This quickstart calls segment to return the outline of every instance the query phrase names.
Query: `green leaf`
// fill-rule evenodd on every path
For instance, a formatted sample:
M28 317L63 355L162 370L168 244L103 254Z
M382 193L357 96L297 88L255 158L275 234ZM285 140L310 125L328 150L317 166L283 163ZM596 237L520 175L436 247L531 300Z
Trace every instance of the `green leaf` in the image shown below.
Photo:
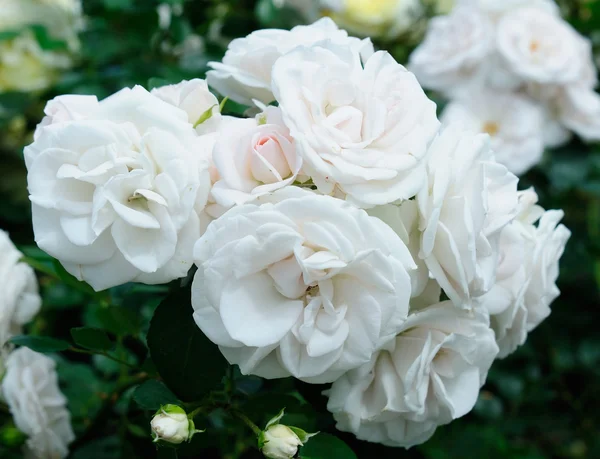
M61 40L57 40L50 36L47 30L44 26L38 25L34 25L30 27L38 43L43 50L56 51L63 51L68 49L67 43Z
M26 347L34 351L42 353L49 353L63 351L68 349L72 346L68 341L47 337L37 336L21 335L12 337L10 340L13 344Z
M200 330L193 319L193 310L191 306L191 293L189 289L181 289L169 295L157 308L152 319L147 337L147 341L152 359L159 373L166 384L182 401L197 401L205 394L219 385L228 365L215 344L210 341Z
M313 438L304 446L300 449L299 456L300 459L357 459L356 454L352 451L348 445L338 438L332 435L324 433L321 433Z
M163 405L171 404L176 405L181 405L181 402L163 383L156 380L149 380L137 387L133 394L133 399L142 409L154 411L158 410Z
M112 348L113 343L104 330L88 327L78 327L76 328L72 328L70 332L75 343L81 347L95 351L106 351Z
M73 459L117 459L121 457L121 443L117 435L113 436L97 439L87 443L76 450L69 456Z
M269 428L271 426L279 423L279 422L284 415L285 413L285 408L282 408L278 414L269 420L267 424L266 425L265 430Z
M294 432L302 443L305 444L309 441L308 440L315 436L319 434L319 432L311 433L309 433L297 427L292 426L288 426L288 428Z
M0 32L0 41L9 40L16 38L20 35L21 32L17 30L4 30Z
M213 109L218 106L215 104L209 108L203 113L201 115L194 125L193 127L195 128L200 125L209 120L213 115Z

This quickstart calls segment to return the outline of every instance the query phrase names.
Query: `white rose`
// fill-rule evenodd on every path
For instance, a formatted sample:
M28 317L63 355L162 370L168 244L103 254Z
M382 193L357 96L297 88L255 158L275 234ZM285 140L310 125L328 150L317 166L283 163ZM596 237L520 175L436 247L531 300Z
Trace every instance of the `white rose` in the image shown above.
M183 81L178 84L164 86L152 89L151 93L166 102L185 111L188 115L188 122L195 126L198 133L203 134L217 131L221 117L219 107L219 102L215 96L209 91L207 83L203 80L199 79L194 79L189 81Z
M362 53L367 57L373 52L373 48L369 40L361 40L348 36L347 32L339 29L331 19L324 18L308 26L297 26L289 31L276 29L268 29L256 31L246 37L233 40L230 44L222 62L212 62L208 65L213 69L206 74L209 85L225 96L241 104L252 105L254 100L267 104L274 100L273 92L271 88L271 79L272 67L280 57L298 46L309 46L325 40L330 41L344 47L352 48L357 53Z
M37 281L34 271L26 264L19 261L24 255L17 250L6 232L0 230L0 350L11 336L21 334L22 326L31 321L38 312L41 306L41 299L39 295Z
M497 48L507 67L515 74L526 80L546 84L561 84L577 81L584 69L585 61L581 51L585 45L585 40L567 23L558 16L539 8L520 8L506 13L499 21L497 32Z
M291 459L295 457L298 451L298 447L304 445L297 434L292 431L289 427L280 424L276 424L268 427L261 435L260 442L261 440L264 444L261 451L266 458L273 459Z
M346 371L369 361L374 351L394 337L407 315L411 288L409 273L415 265L406 246L387 225L339 199L314 194L295 187L288 187L244 205L235 207L213 222L196 245L194 255L198 269L193 283L192 300L195 321L205 334L218 345L230 363L239 365L243 374L254 374L267 378L293 376L305 381L320 383L333 381Z
M369 215L373 216L378 218L388 225L398 235L408 248L419 269L411 272L412 284L412 297L421 296L429 281L429 271L423 260L419 258L421 242L421 233L419 230L419 213L416 200L403 201L400 205L390 204L376 207L368 210Z
M139 87L123 90L99 103L81 120L51 123L40 129L36 140L25 151L36 241L41 248L59 260L70 273L99 290L132 281L148 283L164 283L186 275L192 263L192 247L200 232L198 217L194 209L203 208L210 186L208 166L203 159L205 143L195 132L185 112L166 103Z
M484 384L488 371L498 352L493 333L489 326L485 315L458 310L448 301L411 314L396 339L384 349L374 355L370 362L357 369L350 371L335 382L329 392L328 410L333 413L339 430L355 433L359 439L391 446L408 448L426 441L432 436L437 426L445 424L470 412L476 403L480 388Z
M378 1L366 0L321 0L322 5L337 23L350 31L363 36L380 37L392 39L407 31L416 21L423 10L421 0L382 0Z
M450 126L445 129L433 143L428 164L428 185L422 188L417 197L421 218L420 228L423 232L421 254L433 276L456 306L469 308L473 297L480 296L492 287L497 256L497 246L500 232L517 214L517 178L503 166L495 161L489 145L489 137L484 134L473 134Z
M17 91L26 92L43 90L50 86L56 79L61 71L70 66L71 62L70 58L64 54L42 50L32 32L26 31L13 39L0 41L0 92L11 91Z
M2 394L8 405L16 426L20 430L29 437L25 446L25 457L61 459L68 456L68 446L75 438L71 426L70 415L67 409L67 400L60 391L57 380L56 365L53 360L43 355L25 348L19 348L11 353L6 362L6 373L2 382Z
M559 113L559 120L568 128L572 130L583 139L587 141L596 141L600 140L600 95L593 89L584 85L572 85L564 88L561 92L555 104Z
M559 211L545 211L540 207L535 205L538 196L531 189L520 193L521 210L515 221L502 231L499 248L500 254L497 270L496 284L488 293L477 299L477 304L484 308L490 315L491 325L496 335L496 339L500 349L499 357L503 359L525 342L528 334L550 314L549 305L560 294L555 284L558 274L558 263L570 234L564 226L558 224L563 214ZM538 228L533 224L539 220Z
M81 95L62 95L48 101L44 109L45 116L36 128L33 139L37 140L41 132L43 127L53 124L65 122L85 119L98 108L98 101L95 96Z
M425 87L448 93L460 90L474 79L478 78L493 51L494 31L494 26L489 17L476 9L463 7L455 9L450 15L432 18L425 39L411 54L408 67L416 76L421 84Z
M435 104L427 98L413 75L385 52L378 52L368 59L364 68L357 56L348 49L329 44L308 48L300 48L279 59L273 70L273 88L285 121L304 161L303 172L310 177L321 192L327 194L342 192L352 204L364 207L371 207L413 197L424 184L426 155L428 146L439 129Z
M468 95L452 101L445 109L441 119L444 124L459 124L469 131L486 133L490 135L492 148L495 153L497 161L505 166L514 174L521 175L540 162L544 151L544 130L546 119L544 107L526 96L515 93L486 90L487 91L473 91Z
M296 178L303 162L296 152L296 148L281 117L280 110L270 106L265 113L249 119L240 119L234 118L222 124L213 152L213 160L220 178L213 187L211 193L216 206L209 206L208 212L216 217L235 205L240 205L262 195L292 184Z

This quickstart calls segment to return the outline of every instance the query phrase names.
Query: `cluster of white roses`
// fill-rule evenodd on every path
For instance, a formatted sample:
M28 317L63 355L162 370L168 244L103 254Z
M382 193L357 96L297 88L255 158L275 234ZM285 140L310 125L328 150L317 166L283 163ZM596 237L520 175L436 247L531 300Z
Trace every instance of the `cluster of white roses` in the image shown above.
M341 428L367 440L408 447L426 440L437 427L471 411L494 358L512 352L547 314L557 291L558 262L570 233L558 223L563 213L538 209L534 191L517 192L517 178L495 160L487 136L450 127L441 131L434 103L427 98L414 76L384 51L374 52L370 41L350 37L327 18L310 25L285 30L262 30L232 42L222 63L212 63L208 84L232 100L254 106L255 117L237 118L221 115L218 102L202 79L154 89L125 89L103 101L84 96L62 96L47 104L45 119L25 153L37 243L60 261L69 272L100 290L131 281L160 284L186 275L193 262L197 267L192 289L193 317L199 327L243 373L272 378L291 376L310 383L332 383L329 406Z
M597 83L596 70L592 59L591 43L560 17L559 9L553 0L459 0L450 14L432 19L425 41L412 54L409 66L424 87L440 91L452 101L444 111L442 122L461 123L470 130L489 133L498 160L516 174L524 173L540 161L545 147L556 147L566 142L573 131L586 140L600 140L600 96L593 90Z
M5 232L0 230L0 289L2 293L0 300L0 399L6 402L14 419L16 427L28 437L25 447L25 455L34 459L65 458L68 454L68 444L75 438L70 423L70 415L66 407L66 399L59 389L54 360L26 348L14 350L8 342L9 337L22 333L22 326L31 321L38 312L41 304L36 277L32 269L21 261L22 255L15 247Z
M70 66L72 61L71 55L79 49L77 33L81 25L82 8L80 0L0 0L0 34L4 35L0 39L0 92L11 91L35 91L45 89L53 83L59 72ZM40 43L32 28L40 26L44 28L47 39L59 41L65 44L65 49L55 46L45 49Z

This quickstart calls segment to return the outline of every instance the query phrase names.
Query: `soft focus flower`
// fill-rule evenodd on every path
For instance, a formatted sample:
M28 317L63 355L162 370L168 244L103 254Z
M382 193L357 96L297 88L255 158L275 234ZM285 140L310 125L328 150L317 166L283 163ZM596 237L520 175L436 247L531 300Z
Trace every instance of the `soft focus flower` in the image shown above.
M193 420L188 418L188 416L184 409L176 405L168 404L161 407L155 414L151 421L151 429L154 442L160 441L172 444L178 444L191 441L194 434L203 431L196 430Z
M523 173L537 163L541 156L541 143L547 147L556 147L568 142L572 130L584 139L593 141L600 139L600 97L594 90L597 83L596 70L593 62L591 41L579 34L571 25L561 18L558 6L551 0L459 0L451 14L432 19L424 42L411 54L409 66L424 87L439 91L451 99L450 112L444 118L449 121L455 118L471 119L475 125L502 106L521 107L522 110L508 107L501 123L488 124L486 131L496 132L495 124L504 124L503 133L494 135L493 145L497 152L499 161L516 173ZM514 135L517 131L508 127L520 125L519 134L512 140L507 139L508 130Z
M61 53L46 51L42 50L32 33L28 31L13 39L0 41L0 92L13 91L27 92L45 89L53 83L61 70L68 68L71 62L68 56Z
M81 4L79 0L3 0L0 4L0 32L17 32L17 37L0 40L0 92L9 91L20 91L25 92L42 90L54 83L60 73L72 64L71 54L79 49L79 41L77 36L81 23ZM43 50L34 34L27 28L33 26L43 26L51 39L65 43L65 49L58 51Z
M559 294L556 282L558 275L558 263L570 234L566 227L558 224L564 214L560 211L546 211L536 205L537 196L533 190L527 190L519 193L520 211L516 219L502 231L499 248L500 256L498 261L496 283L488 293L477 299L477 303L490 314L491 322L500 350L499 357L504 358L525 342L528 333L540 324L550 313L550 305ZM534 224L539 221L538 226Z
M371 207L413 197L425 182L425 159L428 147L439 127L434 103L426 97L414 76L385 52L377 52L367 60L363 68L357 55L350 50L328 43L318 46L294 50L278 60L273 69L273 89L291 135L297 143L297 148L304 161L303 171L324 194L345 194L350 202L361 207Z
M428 32L424 40L411 55L408 67L413 72L424 87L446 92L455 92L461 89L479 75L482 64L493 48L494 39L493 26L490 20L486 15L475 9L465 7L455 9L450 15L435 17L430 21Z
M213 152L213 160L220 178L213 187L211 193L216 205L209 208L209 213L216 217L235 205L240 205L257 197L293 183L302 167L302 159L297 155L295 145L282 119L280 109L269 106L266 111L255 118L245 119L232 118L221 124Z
M381 37L392 39L407 31L416 21L422 10L421 0L322 0L321 4L338 24L352 32L362 36Z
M70 422L70 415L66 407L67 401L59 389L55 363L52 359L26 348L19 348L11 353L6 362L6 373L2 382L2 395L8 405L16 426L20 430L28 436L25 448L25 457L56 459L66 458L69 452L68 445L75 439Z
M299 46L309 46L322 41L329 41L338 45L351 48L357 53L361 53L366 57L373 53L373 48L369 40L361 40L348 36L347 32L339 29L331 19L324 18L308 26L298 26L289 31L276 29L268 29L256 31L246 37L233 40L230 44L222 62L212 62L208 65L213 69L206 74L209 85L225 96L241 104L252 105L254 100L267 104L275 100L271 86L271 76L273 65L283 55Z
M25 149L29 188L36 241L41 248L59 260L68 271L80 280L85 280L98 290L132 281L148 283L164 283L186 275L192 263L192 246L200 234L199 220L196 211L204 207L210 186L206 148L213 145L196 134L186 112L167 103L138 86L132 89L125 89L100 102L77 98L54 103L55 108L45 126L38 130L34 143ZM60 121L70 114L78 118L72 121ZM63 109L73 101L77 102L72 110Z
M518 76L532 82L548 84L558 84L576 81L581 74L585 64L584 55L581 51L586 45L586 41L567 23L558 16L538 8L519 8L504 15L499 21L497 33L497 42L498 50L509 70Z
M489 143L489 136L482 134L473 134L450 126L443 130L431 147L431 155L428 161L428 185L422 188L417 197L421 218L420 228L423 232L421 250L421 255L433 275L455 306L470 308L472 298L482 295L492 287L497 256L497 245L501 230L516 216L518 203L516 190L518 179L503 166L495 161Z
M499 351L485 315L458 310L448 300L411 314L396 339L373 357L370 362L357 369L350 371L335 382L329 392L328 410L332 412L340 430L354 433L359 439L394 446L410 447L424 442L432 436L437 426L445 424L468 413L474 406L489 369Z
M254 374L267 378L293 376L309 382L332 382L346 371L369 361L374 351L394 337L407 315L411 288L410 272L416 267L405 244L387 225L339 199L314 194L295 187L288 187L244 205L235 207L213 222L196 245L194 255L198 269L193 283L192 300L195 321L205 334L218 345L230 363L239 365L243 374Z
M10 337L21 333L22 326L31 321L38 312L41 306L41 299L38 292L37 280L31 267L19 260L24 256L14 246L7 233L0 229L0 361L2 353L1 349Z
M515 94L511 92L500 93L496 91L472 92L454 100L445 108L441 120L445 124L458 124L469 131L486 133L490 135L492 149L498 162L504 165L514 174L521 175L540 161L544 151L544 138L545 112L542 105L524 95Z

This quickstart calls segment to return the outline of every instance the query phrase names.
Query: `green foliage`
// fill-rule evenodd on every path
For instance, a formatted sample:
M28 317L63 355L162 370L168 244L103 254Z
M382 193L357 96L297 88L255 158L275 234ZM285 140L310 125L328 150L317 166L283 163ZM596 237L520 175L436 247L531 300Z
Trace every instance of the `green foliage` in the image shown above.
M203 334L192 319L191 293L188 288L175 291L158 306L151 323L147 338L150 354L155 365L168 387L184 401L192 401L199 400L211 390L220 384L228 364L216 346Z
M72 346L68 341L47 337L35 336L21 335L10 338L10 342L16 345L23 346L40 353L50 353L67 350Z
M133 399L142 409L154 411L158 410L163 405L171 404L176 405L180 405L181 401L161 382L154 380L149 380L136 388L133 394Z
M535 186L544 207L565 209L565 224L574 232L561 265L561 296L553 305L553 313L515 354L495 364L473 413L439 430L429 442L407 451L367 443L336 430L333 418L326 411L325 385L310 385L287 379L269 381L241 374L239 368L229 366L216 347L193 323L189 286L159 286L127 285L99 293L66 272L59 263L35 247L22 151L42 117L44 102L61 93L92 94L102 98L124 87L139 84L149 88L205 76L208 61L221 59L228 41L262 27L292 27L303 20L291 8L279 9L272 0L85 0L86 26L80 35L82 46L74 67L63 74L55 87L40 93L0 93L0 228L9 231L38 275L44 303L41 314L27 328L27 335L14 337L11 343L51 355L56 360L62 392L66 395L76 437L70 459L105 459L202 458L259 459L255 435L236 413L242 413L261 428L285 406L282 423L320 434L310 439L300 450L299 459L406 458L447 459L471 457L531 459L600 457L600 336L598 332L600 289L600 147L574 140L564 147L546 153L543 163L522 178L521 187ZM177 449L152 446L149 424L152 413L165 404L176 404L195 414L194 423L206 431ZM560 1L572 24L585 34L597 36L600 25L600 1ZM0 410L0 458L21 459L22 438L14 435L15 426L8 414ZM399 60L404 60L420 37L418 29L410 39L384 44ZM164 30L159 27L156 9L161 2L183 9ZM33 27L33 33L43 50L63 50L66 44L53 39L42 27ZM248 107L224 99L222 113L240 117ZM0 42L14 38L18 31L0 31ZM195 39L199 47L187 49Z
M353 451L341 440L335 436L324 433L311 438L300 450L299 453L299 459L356 459L357 457Z

